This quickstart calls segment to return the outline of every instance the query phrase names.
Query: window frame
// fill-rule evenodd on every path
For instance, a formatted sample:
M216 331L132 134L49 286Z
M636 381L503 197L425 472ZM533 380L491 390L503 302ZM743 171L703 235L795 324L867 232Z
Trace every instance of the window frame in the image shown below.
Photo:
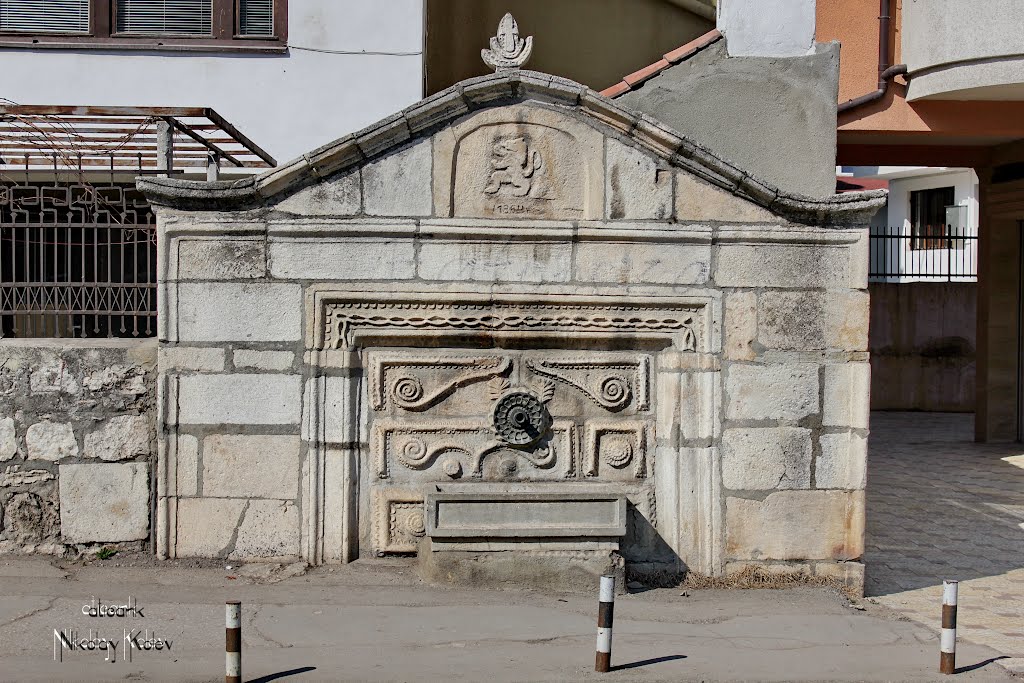
M116 0L89 0L89 33L35 33L0 31L0 48L101 49L106 50L227 52L263 52L282 53L287 52L288 0L274 0L273 21L275 36L240 35L240 0L212 0L213 10L212 35L165 35L121 33L116 32Z
M911 239L911 250L915 251L949 249L953 243L950 228L945 224L945 214L939 224L926 220L920 214L920 204L926 202L918 202L914 200L918 197L927 198L931 195L945 195L944 200L948 199L948 203L944 203L944 209L956 205L955 186L942 186L910 191L908 195L910 206L909 214Z

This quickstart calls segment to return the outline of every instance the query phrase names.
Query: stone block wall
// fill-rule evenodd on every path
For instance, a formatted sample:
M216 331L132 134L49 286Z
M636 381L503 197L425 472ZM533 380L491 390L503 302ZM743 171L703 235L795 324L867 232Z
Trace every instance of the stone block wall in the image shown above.
M189 343L160 348L160 371L170 376L164 380L165 420L173 423L173 440L164 444L166 459L157 482L162 495L170 490L178 496L174 505L161 508L176 520L175 556L264 558L299 557L299 485L304 449L299 433L303 387L302 354L284 340L299 328L302 308L297 286L292 299L283 294L289 290L270 286L234 286L226 282L199 288L179 299L181 310L195 309L197 317L206 305L228 329L245 327L240 312L258 309L276 310L280 315L255 316L252 341L223 344L210 339L218 335L185 330ZM234 265L256 268L255 252L242 250Z
M53 554L72 554L100 546L140 548L149 546L153 486L150 481L155 454L156 340L135 341L7 339L0 341L0 552L33 552Z
M539 453L521 451L523 467L483 468L477 477L514 495L530 486L569 492L585 485L623 493L640 516L630 533L648 543L623 552L637 565L671 556L683 569L719 576L751 565L861 580L869 371L866 221L881 197L797 198L769 188L660 125L567 81L524 72L473 80L246 184L209 185L148 178L140 184L157 207L163 264L160 276L160 437L158 551L162 556L302 557L311 562L347 561L368 553L415 552L423 527L421 486L439 486L470 471L453 457L430 461L412 440L400 452L384 436L398 417L413 430L440 429L452 442L436 452L473 451L472 441L486 435L487 380L530 383L529 365L547 359L568 374L550 390L554 430L571 442L558 468L543 470ZM623 404L609 404L590 386L609 368L627 368L635 379ZM474 367L505 364L500 372L452 376L470 349L482 356ZM601 452L600 439L581 437L611 423L615 451ZM399 384L381 368L389 363L412 375ZM631 461L642 464L622 471L598 463ZM586 543L546 551L567 554Z
M725 572L730 574L756 563L778 572L800 571L838 577L856 586L862 581L863 570L858 561L862 554L870 370L867 351L868 301L862 269L863 244L858 244L844 253L805 247L758 246L756 260L722 248L718 254L720 269L728 272L742 263L742 272L729 274L735 283L742 277L746 286L725 288L723 371L722 482L725 510ZM839 274L855 277L845 289Z

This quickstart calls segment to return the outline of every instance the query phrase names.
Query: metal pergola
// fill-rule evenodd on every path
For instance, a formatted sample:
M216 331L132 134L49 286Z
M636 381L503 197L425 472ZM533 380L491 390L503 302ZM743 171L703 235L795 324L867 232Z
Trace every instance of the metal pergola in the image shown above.
M219 168L231 166L238 168L270 168L277 165L276 160L211 108L23 105L0 105L0 172L19 170L102 170L147 173L172 173L194 168L205 168L209 179L216 179Z

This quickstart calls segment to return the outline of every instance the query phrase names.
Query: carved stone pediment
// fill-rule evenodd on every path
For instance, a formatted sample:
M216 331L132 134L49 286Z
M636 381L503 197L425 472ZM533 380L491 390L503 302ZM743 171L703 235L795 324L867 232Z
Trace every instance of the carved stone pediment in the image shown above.
M209 183L167 178L141 178L137 184L153 205L189 210L247 210L273 206L294 214L314 216L415 216L484 218L605 219L605 141L625 144L644 159L649 172L629 186L657 194L661 171L679 171L708 184L707 196L680 196L680 207L712 202L711 221L730 214L742 222L783 220L814 225L864 225L885 201L883 190L816 198L784 193L711 153L696 142L571 80L509 67L491 75L465 81L352 135L343 137L290 163L256 177ZM520 58L528 49L528 38L516 53ZM743 207L766 209L752 214ZM610 187L623 179L607 178ZM624 218L612 210L607 218ZM724 213L716 207L733 205ZM370 171L369 164L383 164Z

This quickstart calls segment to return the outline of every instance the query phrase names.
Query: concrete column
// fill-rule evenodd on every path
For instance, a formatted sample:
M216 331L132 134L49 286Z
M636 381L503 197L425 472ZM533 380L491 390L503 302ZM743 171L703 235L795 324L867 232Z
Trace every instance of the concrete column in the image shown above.
M157 124L157 153L156 168L161 171L167 171L163 173L158 174L166 178L173 169L173 133L174 129L168 121L161 119Z
M1024 218L1024 181L991 184L991 169L979 169L981 198L980 203L978 307L977 330L977 387L976 440L984 442L1004 442L1018 440L1020 366L1020 324L1022 263L1021 258L1021 222Z
M214 182L219 180L219 173L220 169L218 156L214 154L210 154L207 159L207 182Z

